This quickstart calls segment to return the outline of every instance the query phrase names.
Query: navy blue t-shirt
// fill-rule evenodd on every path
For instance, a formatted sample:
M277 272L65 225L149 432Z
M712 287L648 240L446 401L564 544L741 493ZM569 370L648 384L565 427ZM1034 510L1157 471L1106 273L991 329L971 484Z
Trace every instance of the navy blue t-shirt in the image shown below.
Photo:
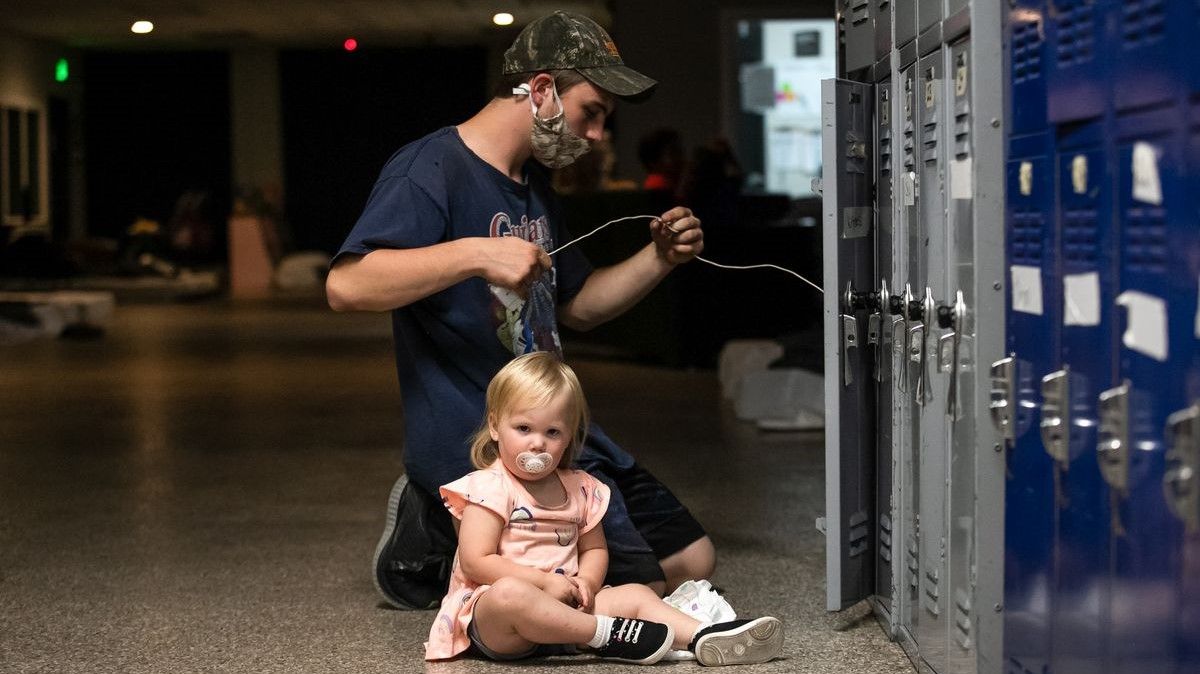
M575 246L553 256L553 268L533 285L527 301L476 276L393 312L396 361L405 413L405 463L410 479L431 492L471 471L468 440L482 421L486 388L494 374L516 355L536 350L561 351L555 312L558 305L569 302L579 291L593 268ZM363 212L337 255L369 253L380 248L402 249L423 247L466 237L516 236L536 243L549 252L568 240L561 224L561 213L545 171L531 161L524 167L525 185L514 181L467 149L454 127L447 127L403 147L387 161Z

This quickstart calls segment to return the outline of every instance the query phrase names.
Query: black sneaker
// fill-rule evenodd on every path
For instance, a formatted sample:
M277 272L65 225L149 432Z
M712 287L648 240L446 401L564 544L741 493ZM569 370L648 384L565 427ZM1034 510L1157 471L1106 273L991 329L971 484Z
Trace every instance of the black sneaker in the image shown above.
M412 610L436 609L447 590L456 542L450 515L440 501L409 482L406 475L402 475L393 486L389 498L385 528L375 551L373 561L375 586L387 603L397 608Z
M665 624L629 618L614 617L608 644L596 650L596 654L602 658L646 665L657 663L671 648L674 638L673 628Z
M763 663L781 655L783 642L782 623L775 617L762 617L751 620L739 620L714 624L698 632L689 647L701 665L710 666Z

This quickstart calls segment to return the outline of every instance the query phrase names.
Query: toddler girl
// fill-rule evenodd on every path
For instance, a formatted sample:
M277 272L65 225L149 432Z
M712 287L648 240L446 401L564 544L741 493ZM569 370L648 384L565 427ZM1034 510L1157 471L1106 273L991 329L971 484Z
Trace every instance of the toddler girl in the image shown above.
M703 665L762 663L782 653L782 623L773 617L704 625L662 601L648 586L636 584L602 588L608 557L601 521L609 502L609 488L583 471L568 469L585 439L588 422L587 404L575 373L550 352L535 352L514 359L497 373L486 393L486 417L472 444L472 462L479 470L440 488L447 509L459 520L459 542L448 591L426 642L426 660L448 659L469 650L493 660L510 660L589 648L602 658L652 665L672 649L688 648Z

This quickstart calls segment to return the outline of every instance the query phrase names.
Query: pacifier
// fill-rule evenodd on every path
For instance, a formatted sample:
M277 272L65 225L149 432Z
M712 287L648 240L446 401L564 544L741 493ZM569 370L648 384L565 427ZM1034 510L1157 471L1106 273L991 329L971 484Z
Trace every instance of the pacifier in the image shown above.
M539 474L548 470L552 467L553 459L552 455L546 452L538 453L527 451L520 453L516 458L517 466L522 470L531 474Z

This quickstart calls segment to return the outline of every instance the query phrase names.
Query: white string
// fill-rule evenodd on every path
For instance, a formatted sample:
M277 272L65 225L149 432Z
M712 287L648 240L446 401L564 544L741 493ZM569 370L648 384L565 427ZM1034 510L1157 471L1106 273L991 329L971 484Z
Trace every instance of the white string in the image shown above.
M769 263L740 266L723 264L712 261L696 255L695 259L718 268L734 270L748 270L764 268L771 268L788 273L798 278L823 294L823 289L819 286L795 271ZM637 215L619 218L608 222L548 253L548 255L554 255L582 240L589 237L612 224L623 221L637 219L650 219L657 220L660 216L646 215ZM670 225L663 224L670 229Z
M649 218L650 219L658 219L658 216L644 215L637 215L633 216L629 216L616 219L603 224L590 232L571 241L548 253L548 255L554 255L572 245L580 241L589 237L610 225L619 222L628 220Z
M697 260L704 262L718 268L736 270L748 270L762 268L771 268L791 274L795 276L809 285L819 292L823 294L823 289L808 279L796 272L776 265L767 263L742 266L727 265L719 263L697 256Z

